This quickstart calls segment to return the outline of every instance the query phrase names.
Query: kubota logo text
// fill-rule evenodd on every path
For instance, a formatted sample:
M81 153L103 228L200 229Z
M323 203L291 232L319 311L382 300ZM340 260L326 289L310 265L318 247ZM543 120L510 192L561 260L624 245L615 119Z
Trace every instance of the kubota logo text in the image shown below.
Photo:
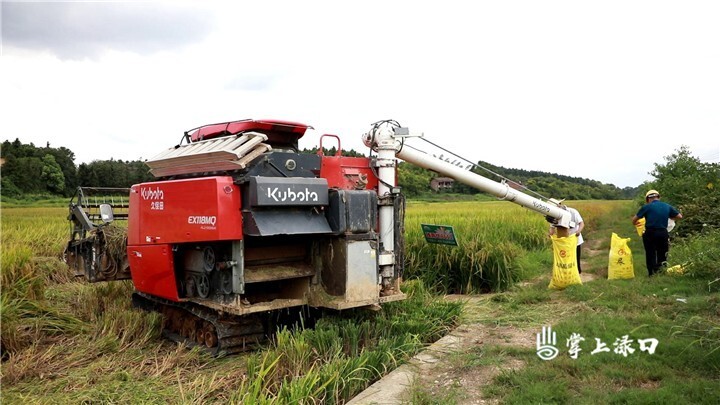
M272 187L267 189L267 197L277 202L283 202L287 201L292 202L298 201L303 202L312 201L316 202L319 201L319 196L317 192L311 191L306 187L304 191L292 191L289 187L285 190L281 190L277 187Z
M156 189L142 187L140 193L141 197L145 200L163 200L164 198L164 192L158 187L154 188Z
M188 224L195 224L208 225L215 226L217 221L217 217L215 216L189 216L188 219Z
M534 207L538 209L539 211L543 211L548 213L550 212L550 208L547 206L538 202L534 201L532 203Z

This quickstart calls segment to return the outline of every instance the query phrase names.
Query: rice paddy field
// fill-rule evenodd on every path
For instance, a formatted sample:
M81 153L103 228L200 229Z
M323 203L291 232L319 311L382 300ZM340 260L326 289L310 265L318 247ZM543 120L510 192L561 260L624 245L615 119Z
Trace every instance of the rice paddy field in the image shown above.
M279 332L276 339L258 352L218 358L165 341L160 334L162 319L158 315L131 308L131 282L89 284L74 278L62 261L62 252L70 231L66 208L3 208L1 213L2 233L2 400L6 403L71 403L94 402L127 403L343 403L456 326L462 313L462 303L443 300L437 293L502 291L516 282L550 270L553 260L544 216L505 202L411 203L406 207L406 265L403 289L410 299L384 305L381 313L353 310L324 317L311 329ZM605 215L613 215L628 202L581 201L571 204L582 212L588 228L596 225ZM458 247L426 244L419 224L452 225L456 232Z
M409 203L406 216L406 279L418 278L437 291L448 293L475 293L505 290L516 282L552 265L552 249L548 234L549 225L541 214L504 201L493 202ZM592 229L607 215L618 215L619 211L626 212L628 205L627 201L577 201L568 203L580 211L587 228ZM426 243L420 224L452 226L456 235L458 246L452 246Z

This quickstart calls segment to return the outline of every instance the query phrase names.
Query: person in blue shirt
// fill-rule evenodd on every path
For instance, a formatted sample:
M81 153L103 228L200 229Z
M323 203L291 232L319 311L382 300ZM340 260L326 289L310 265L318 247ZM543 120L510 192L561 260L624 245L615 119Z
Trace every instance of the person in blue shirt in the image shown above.
M668 226L671 218L674 221L682 219L682 214L672 206L664 202L660 201L660 195L658 191L654 190L649 190L646 194L645 198L646 202L632 218L633 225L636 225L640 218L646 218L645 231L642 237L646 258L646 264L649 276L655 275L666 262L669 249L669 239Z

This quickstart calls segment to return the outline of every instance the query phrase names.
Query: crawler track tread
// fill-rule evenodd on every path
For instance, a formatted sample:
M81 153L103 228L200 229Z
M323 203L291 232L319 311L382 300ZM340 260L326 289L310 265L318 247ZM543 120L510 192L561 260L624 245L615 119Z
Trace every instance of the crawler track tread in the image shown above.
M133 306L149 311L164 313L170 308L174 310L179 310L183 317L182 322L193 322L197 325L209 323L213 328L217 340L211 348L207 344L199 343L194 339L169 328L167 318L163 326L163 335L170 340L184 344L189 347L200 347L212 355L216 356L224 354L231 354L255 349L260 344L267 340L264 325L259 314L252 314L240 317L235 315L221 314L217 311L194 303L186 302L176 302L134 291L132 298Z

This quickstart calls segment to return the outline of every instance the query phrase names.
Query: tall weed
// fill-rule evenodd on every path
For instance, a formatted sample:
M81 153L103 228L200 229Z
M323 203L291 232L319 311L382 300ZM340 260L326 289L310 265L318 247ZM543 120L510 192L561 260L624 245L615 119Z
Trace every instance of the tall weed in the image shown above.
M385 304L383 312L377 314L359 310L351 310L338 315L325 317L318 321L313 330L291 332L285 329L279 331L271 349L250 355L247 362L247 379L241 383L231 399L239 402L264 404L281 403L342 403L358 393L374 381L406 360L428 343L435 341L457 324L462 304L442 302L427 294L425 289L419 281L413 281L402 288L410 293L406 301Z
M689 238L678 239L672 243L668 259L670 266L677 265L682 265L684 272L688 276L705 279L714 280L720 279L720 229L714 228L710 228ZM720 290L720 285L710 284L711 289L714 285L716 290Z

